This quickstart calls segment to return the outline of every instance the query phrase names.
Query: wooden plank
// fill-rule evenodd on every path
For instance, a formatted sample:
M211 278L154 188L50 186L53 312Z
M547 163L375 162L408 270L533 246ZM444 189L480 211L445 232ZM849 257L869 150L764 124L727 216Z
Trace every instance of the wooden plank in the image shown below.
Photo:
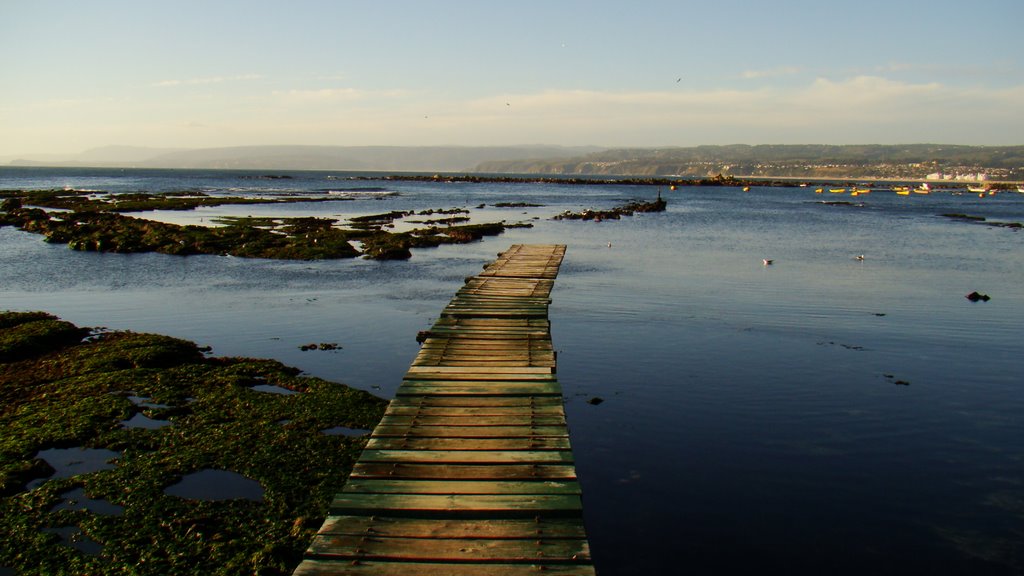
M486 495L577 494L581 493L578 482L574 480L519 480L463 481L417 479L413 480L399 479L349 479L344 488L344 493L407 494L437 494L456 495L463 494Z
M420 354L414 361L412 366L421 367L469 368L474 367L491 369L492 368L555 368L555 360L553 354L539 354L533 355L529 354L515 355L482 355L433 353L431 354Z
M500 355L479 355L452 353L440 353L436 354L419 354L411 366L450 367L460 367L467 368L471 367L498 368L502 367L511 368L525 367L542 368L555 368L555 359L552 353L544 354Z
M406 383L399 388L396 394L402 396L434 395L491 396L534 396L544 394L555 396L561 396L561 388L557 382L541 383L501 383L500 387L487 383L466 383L465 384L451 383L444 383L437 385L425 383Z
M407 416L412 415L435 416L486 416L509 415L529 415L560 416L564 419L564 408L559 404L553 404L537 406L532 406L528 404L509 406L427 406L415 404L390 403L384 414L396 416L402 415Z
M575 519L558 518L532 519L502 519L486 520L460 519L456 520L407 518L380 516L330 516L317 534L372 535L376 537L409 538L486 538L493 539L510 538L514 539L543 537L547 539L567 538L576 539L586 537L583 528Z
M507 451L489 450L464 450L442 451L418 450L387 450L365 449L360 458L360 462L386 462L440 464L502 464L525 463L558 463L565 464L574 462L571 451L532 450L528 451L511 450Z
M452 351L464 353L490 353L494 351L523 352L530 353L543 352L554 352L553 346L549 342L526 338L506 338L502 339L490 338L458 338L454 339L429 337L421 345L420 351L437 352L435 351L447 352Z
M404 378L403 382L415 382L439 385L447 382L462 385L473 382L485 383L500 382L504 385L527 384L533 383L540 384L557 382L555 376L548 367L534 368L540 372L529 373L525 372L509 373L495 369L479 370L463 367L458 367L467 372L439 371L433 369L437 367L422 366L424 367L411 367L411 372ZM521 370L530 367L520 367Z
M365 448L372 449L445 450L567 450L571 448L567 437L517 437L479 438L451 437L447 438L402 436L403 437L370 437Z
M398 538L358 535L317 535L308 552L319 557L341 557L374 560L409 560L425 562L451 562L480 561L518 563L535 562L539 557L551 562L585 561L590 559L589 548L586 541L581 539L447 539Z
M426 563L338 559L334 560L317 558L310 558L303 561L293 574L297 576L323 576L327 575L346 576L533 576L539 574L549 574L553 576L594 576L595 572L591 564L544 564L542 559L535 559L534 564L454 563Z
M519 495L438 495L342 493L335 495L330 506L331 514L357 514L363 512L389 514L400 513L418 515L466 513L471 516L482 513L491 513L501 517L530 517L537 514L574 512L578 513L582 508L580 497L576 495L539 495L535 494Z
M420 407L511 407L540 406L563 406L562 399L548 396L526 397L509 397L496 396L492 397L467 398L455 397L448 398L440 397L399 397L392 399L390 406L395 407L415 406Z
M506 338L502 339L488 338L444 338L428 337L421 345L421 351L450 351L483 352L505 351L510 352L553 352L553 347L549 341L526 338Z
M406 372L417 377L421 374L460 375L473 375L477 374L486 375L550 375L552 371L545 368L521 367L512 367L508 369L481 370L477 370L459 367L444 367L424 368L412 367Z
M483 361L499 361L503 360L525 362L532 360L552 360L556 359L556 352L549 350L509 350L503 351L488 349L464 350L454 349L452 350L430 350L422 351L417 355L417 359L426 360L448 358L456 360L470 361L474 360Z
M546 352L540 351L533 352L527 351L518 352L512 351L490 351L485 350L476 352L456 351L422 351L417 355L417 360L424 361L448 359L454 361L498 362L503 361L513 362L548 361L553 361L556 355L551 351Z
M488 438L511 437L568 437L568 430L566 426L515 426L457 427L453 426L441 427L434 426L430 427L411 425L392 426L388 425L379 425L372 433L372 437L398 437L407 436L411 437L450 438Z
M576 479L575 467L567 464L477 464L473 465L459 464L386 463L366 462L357 462L351 474L350 478L397 478L463 480L514 479L532 478L537 479Z
M380 422L381 425L399 426L408 425L450 427L448 426L465 427L518 426L528 426L535 425L556 426L565 424L565 418L561 415L535 415L531 414L521 415L506 414L508 415L476 416L441 416L419 415L385 415Z

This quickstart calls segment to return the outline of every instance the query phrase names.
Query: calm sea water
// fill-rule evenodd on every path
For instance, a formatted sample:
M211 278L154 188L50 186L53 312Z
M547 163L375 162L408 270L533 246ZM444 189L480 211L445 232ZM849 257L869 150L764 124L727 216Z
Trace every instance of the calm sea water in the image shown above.
M586 523L598 572L606 576L646 573L735 574L1023 574L1024 565L1024 232L943 218L942 213L964 213L1007 222L1024 222L1024 194L897 196L881 190L855 199L800 189L722 188L667 190L668 212L599 223L549 220L564 209L602 208L657 195L655 187L419 183L345 180L343 173L297 172L292 179L261 180L246 172L22 169L0 168L0 189L70 187L118 192L198 190L213 194L298 194L333 190L339 202L216 208L154 215L166 221L200 224L222 215L318 215L338 218L406 209L470 207L475 221L530 221L536 225L473 244L418 250L408 262L281 262L232 258L78 253L10 228L0 229L0 309L47 310L80 325L165 333L213 346L215 354L273 357L307 372L391 397L417 351L416 332L429 327L467 276L514 242L565 243L569 250L553 294L552 327L585 506ZM299 351L300 344L337 341L339 351ZM499 202L533 202L543 208L474 208ZM974 290L991 295L992 301L973 303L963 297ZM842 198L864 206L820 204Z

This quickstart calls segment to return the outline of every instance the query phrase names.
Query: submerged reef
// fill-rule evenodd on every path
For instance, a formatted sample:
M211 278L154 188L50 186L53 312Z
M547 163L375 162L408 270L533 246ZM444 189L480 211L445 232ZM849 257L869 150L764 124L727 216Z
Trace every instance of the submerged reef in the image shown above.
M610 210L592 210L588 209L576 213L569 211L564 212L553 217L556 220L589 220L598 221L613 219L617 220L624 216L631 216L635 213L656 212L660 212L665 211L668 202L659 197L658 199L649 202L637 201L630 202Z
M410 249L476 241L485 236L500 234L505 228L504 223L460 224L466 219L423 222L425 227L399 233L383 230L397 220L413 215L454 214L469 213L464 209L430 210L415 212L396 211L384 214L350 218L348 228L340 227L336 219L308 217L296 218L226 218L218 221L219 226L176 225L122 215L120 211L148 209L190 209L196 207L188 202L203 198L183 198L176 195L160 198L150 195L111 195L113 199L98 200L77 192L51 191L33 192L3 191L0 195L4 200L0 206L0 224L43 235L48 242L66 244L73 250L121 253L154 252L173 255L229 255L237 257L300 260L341 259L362 256L373 259L407 259L413 256ZM245 203L248 199L211 198L218 203ZM361 242L362 250L356 248L353 242Z
M42 312L0 312L0 534L0 565L21 574L290 574L327 514L330 498L339 491L365 443L365 437L322 434L332 428L372 429L381 417L387 402L368 393L316 378L299 376L297 370L271 360L211 357L191 342L160 335L84 329ZM201 469L233 472L259 484L263 498L193 499L168 494L165 490ZM102 469L75 474L59 472L41 458L48 449L81 447L114 456ZM88 506L66 505L69 493L79 502L103 501L120 512L110 514ZM125 421L139 414L166 425L152 428L127 427ZM72 530L93 549L66 545L56 532ZM258 391L268 384L295 393L279 394Z

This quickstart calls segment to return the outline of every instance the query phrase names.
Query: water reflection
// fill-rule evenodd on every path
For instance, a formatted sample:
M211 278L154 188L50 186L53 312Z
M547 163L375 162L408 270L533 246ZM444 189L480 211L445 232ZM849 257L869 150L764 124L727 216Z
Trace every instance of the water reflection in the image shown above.
M138 428L154 430L172 425L172 422L167 420L158 420L148 417L141 413L137 413L127 420L121 421L121 425L126 428Z
M240 474L232 471L212 469L204 469L185 476L177 483L167 487L164 492L169 495L189 499L215 501L219 500L242 499L256 501L263 501L264 490L259 483Z
M355 429L341 426L338 426L322 430L321 433L327 435L341 435L353 437L363 436L370 433L370 430L362 429Z
M57 448L42 450L36 456L46 462L56 470L49 478L33 480L28 486L29 491L50 479L67 478L81 474L85 474L102 470L112 469L114 465L113 460L119 457L120 453L109 450L75 447L71 448Z
M103 549L103 545L86 536L82 533L81 529L76 526L64 526L55 528L44 528L43 532L59 535L63 544L73 548L85 554L95 556L100 554Z
M290 395L300 393L297 391L270 384L262 384L251 386L250 389L260 392L284 395Z
M53 511L64 510L86 510L95 514L104 515L121 516L124 511L124 507L109 502L103 499L92 499L85 495L84 488L78 487L65 492L60 495L64 499L53 507Z

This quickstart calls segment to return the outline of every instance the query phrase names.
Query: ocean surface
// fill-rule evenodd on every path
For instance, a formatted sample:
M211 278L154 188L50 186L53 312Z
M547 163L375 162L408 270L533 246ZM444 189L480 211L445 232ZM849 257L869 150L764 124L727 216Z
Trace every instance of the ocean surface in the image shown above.
M569 248L552 296L551 321L593 556L602 576L638 574L1024 574L1024 231L943 217L944 212L982 216L993 222L1024 222L1024 193L989 196L943 192L902 197L883 189L856 198L803 188L660 188L655 186L464 183L351 180L346 172L288 172L289 179L264 179L259 172L0 168L0 189L72 188L115 192L184 190L229 195L333 195L339 201L281 206L232 206L145 215L170 222L207 224L220 215L339 217L415 209L469 207L474 221L532 222L534 228L512 229L477 243L418 250L404 263L355 260L288 262L208 256L123 255L76 252L9 227L0 229L0 309L45 310L80 325L162 333L212 346L215 354L274 358L314 375L391 397L417 351L416 332L428 328L466 278L513 243L565 243ZM606 209L634 199L651 200L660 192L669 202L667 211L596 223L550 220L563 210ZM338 351L300 351L301 344L336 341ZM541 207L500 209L496 202L530 202ZM965 299L973 290L992 296L986 303Z

